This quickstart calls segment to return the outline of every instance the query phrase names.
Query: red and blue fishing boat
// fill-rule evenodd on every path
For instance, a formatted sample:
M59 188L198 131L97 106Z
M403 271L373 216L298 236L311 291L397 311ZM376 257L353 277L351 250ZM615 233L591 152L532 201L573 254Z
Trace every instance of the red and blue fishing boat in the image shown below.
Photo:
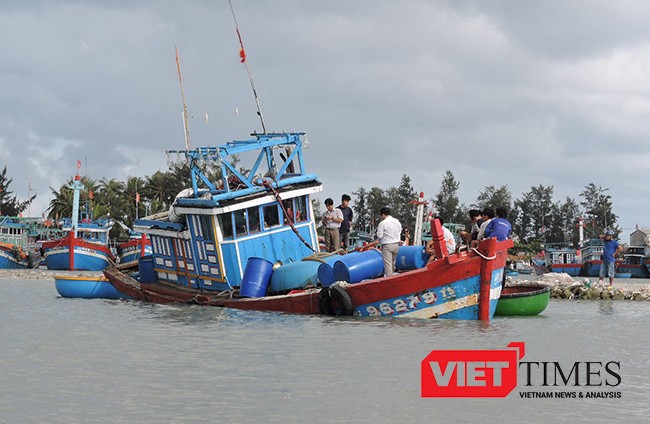
M74 191L72 218L65 218L58 223L59 228L67 232L67 236L43 243L42 248L45 264L49 270L79 270L100 271L116 260L109 246L109 233L113 225L113 220L104 218L93 220L92 215L87 206L85 211L79 213L79 191L84 188L79 175L76 175L71 187Z
M437 259L386 277L382 277L381 255L374 251L344 254L333 268L341 270L335 284L325 288L319 281L298 277L285 279L281 292L273 293L269 285L273 272L318 252L318 240L311 196L323 189L316 175L305 171L303 157L304 133L254 133L250 139L229 142L215 147L205 147L167 152L185 159L189 165L192 187L177 197L169 212L137 220L133 228L151 239L152 255L142 262L138 274L131 274L112 265L105 269L104 274L117 290L137 300L158 303L190 303L239 309L308 314L354 315L360 317L402 317L472 319L492 319L500 295L508 249L514 244L510 240L485 239L472 251L449 255L445 246L439 221L433 221L432 232ZM242 168L238 161L246 156L255 159L250 167Z
M138 262L141 257L152 255L151 241L147 238L145 234L140 234L136 232L130 231L130 237L129 241L117 245L117 262L121 268L138 267Z

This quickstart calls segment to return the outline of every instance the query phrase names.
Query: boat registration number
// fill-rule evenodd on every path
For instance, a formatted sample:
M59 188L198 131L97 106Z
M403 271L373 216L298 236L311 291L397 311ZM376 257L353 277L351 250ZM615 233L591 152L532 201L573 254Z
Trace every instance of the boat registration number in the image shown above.
M445 287L426 290L422 292L406 296L392 299L376 304L372 304L368 305L364 308L360 308L355 311L355 315L360 316L365 316L374 317L396 315L424 308L435 304L445 302L456 298L456 291L450 285Z

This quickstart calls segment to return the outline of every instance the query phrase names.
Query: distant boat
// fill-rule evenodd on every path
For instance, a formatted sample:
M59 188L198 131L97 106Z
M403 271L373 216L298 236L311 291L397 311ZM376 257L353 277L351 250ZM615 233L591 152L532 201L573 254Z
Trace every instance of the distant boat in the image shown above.
M139 257L148 256L152 254L151 240L145 236L147 235L133 232L129 241L117 245L117 262L121 269L138 266Z
M528 316L537 315L544 311L548 305L550 300L550 286L534 285L532 286L507 286L503 288L496 307L495 316Z
M624 260L616 263L616 272L622 274L629 273L632 278L650 278L650 273L646 266L645 260L646 256L646 246L629 246L624 253ZM626 277L618 277L622 279Z
M125 299L129 297L120 292L112 285L108 281L103 275L91 276L76 276L54 275L55 287L60 296L68 298L77 298L92 299L96 298L113 299Z
M76 175L72 186L74 194L72 218L65 218L58 223L59 227L68 233L66 237L47 242L42 245L43 254L47 268L51 270L82 270L97 271L102 270L115 261L115 257L109 247L109 234L114 222L110 219L103 218L94 220L91 213L86 206L86 211L79 213L79 191L84 187L80 180L80 176Z
M512 268L506 267L505 270L505 275L508 276L517 276L519 275L519 271Z
M16 269L33 268L39 265L41 260L40 247L42 242L48 240L61 236L63 232L49 225L47 221L40 218L28 218L4 216L0 218L0 269Z
M548 243L544 245L544 254L543 258L533 258L532 263L533 267L538 275L551 272L560 273L566 273L572 276L578 276L583 265L579 258L579 250L577 253L570 242L560 242L558 243Z
M603 240L599 238L590 238L592 239L587 239L581 242L580 247L582 267L579 275L586 277L598 277L599 275L600 267L602 263L602 259L604 244Z

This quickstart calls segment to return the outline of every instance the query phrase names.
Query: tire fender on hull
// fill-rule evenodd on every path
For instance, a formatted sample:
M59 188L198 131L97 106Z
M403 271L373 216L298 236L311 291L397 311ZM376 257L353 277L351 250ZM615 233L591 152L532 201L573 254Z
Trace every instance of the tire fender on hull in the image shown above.
M352 316L354 311L353 303L345 287L340 284L336 283L327 288L323 288L319 294L319 309L321 314L332 316Z

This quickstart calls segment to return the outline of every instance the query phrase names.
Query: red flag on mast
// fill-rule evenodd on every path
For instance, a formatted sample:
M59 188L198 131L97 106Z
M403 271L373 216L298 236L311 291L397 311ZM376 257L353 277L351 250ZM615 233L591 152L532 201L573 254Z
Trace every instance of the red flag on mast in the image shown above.
M240 60L241 63L245 63L246 59L246 55L241 36L239 30L239 28L236 28L236 30L238 38L240 44L240 48L239 55L241 59Z

